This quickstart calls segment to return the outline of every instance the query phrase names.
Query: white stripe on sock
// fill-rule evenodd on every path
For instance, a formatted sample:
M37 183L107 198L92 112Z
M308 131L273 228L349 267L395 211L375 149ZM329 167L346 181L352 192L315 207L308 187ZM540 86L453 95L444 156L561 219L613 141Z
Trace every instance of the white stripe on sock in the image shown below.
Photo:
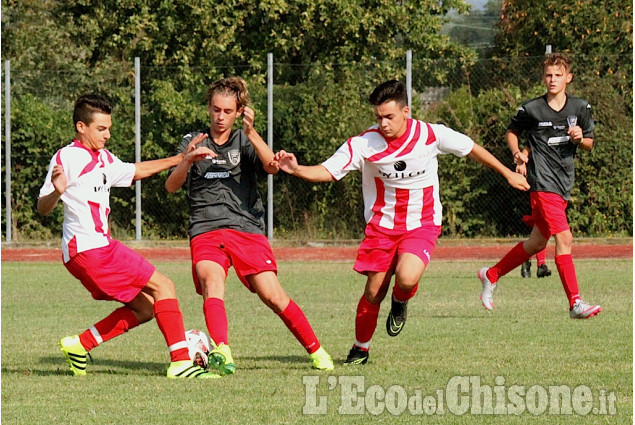
M171 352L184 348L188 348L187 342L184 340L179 342L178 342L168 347L169 351Z
M362 348L368 350L370 346L370 341L366 342L367 343L362 343L356 340L355 343L356 346L360 348Z
M100 334L96 328L95 326L91 326L89 330L98 344L104 343L103 342L103 340Z

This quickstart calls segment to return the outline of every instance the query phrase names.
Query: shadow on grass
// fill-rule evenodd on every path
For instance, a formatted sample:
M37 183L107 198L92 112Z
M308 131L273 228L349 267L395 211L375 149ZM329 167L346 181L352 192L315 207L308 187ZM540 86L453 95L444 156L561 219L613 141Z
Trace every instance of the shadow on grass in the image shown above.
M306 369L310 364L308 356L290 355L285 356L281 355L265 355L261 356L242 356L236 359L240 364L238 367L245 370L251 370L272 369L270 363L275 362L284 364L285 369Z
M123 375L130 375L130 370L137 371L137 374L150 376L155 375L165 375L169 363L142 362L136 361L125 361L100 358L92 362L89 360L87 367L88 374ZM14 367L2 366L2 373L25 375L50 376L57 376L72 375L65 360L62 356L59 357L49 356L40 358L40 363L44 365L55 365L59 368L55 370Z

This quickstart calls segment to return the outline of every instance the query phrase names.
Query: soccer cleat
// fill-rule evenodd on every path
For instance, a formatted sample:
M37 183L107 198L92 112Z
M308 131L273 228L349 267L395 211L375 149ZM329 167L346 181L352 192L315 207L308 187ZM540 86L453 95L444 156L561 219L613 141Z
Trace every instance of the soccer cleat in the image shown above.
M344 363L348 365L361 365L366 364L369 358L369 352L358 347L355 344L351 349Z
M551 276L552 272L551 271L545 263L542 264L538 266L536 274L538 278L541 278Z
M396 300L393 295L391 302L391 309L388 315L386 323L386 328L388 335L394 337L398 335L402 330L405 324L407 316L407 301L403 302Z
M524 278L530 278L531 276L531 262L532 261L528 260L522 264L521 269L521 276Z
M86 369L88 352L81 343L78 335L64 337L59 342L60 348L64 355L74 376L86 376Z
M171 363L167 371L167 377L171 379L211 379L220 378L220 376L209 372L197 365L193 364L191 360L185 360L183 361L177 361Z
M575 301L574 306L570 310L570 318L575 319L586 319L594 316L600 313L602 310L601 306L597 305L591 305L585 302L580 299Z
M493 295L496 288L497 284L490 281L486 274L489 269L488 267L483 267L478 271L478 276L482 283L483 289L480 298L484 307L488 310L493 311Z
M236 369L232 356L231 351L229 346L223 343L221 343L209 353L208 361L210 366L216 369L223 375L233 374Z
M334 367L331 356L321 347L318 350L310 354L309 356L313 369L322 370L329 370L329 371L334 369Z

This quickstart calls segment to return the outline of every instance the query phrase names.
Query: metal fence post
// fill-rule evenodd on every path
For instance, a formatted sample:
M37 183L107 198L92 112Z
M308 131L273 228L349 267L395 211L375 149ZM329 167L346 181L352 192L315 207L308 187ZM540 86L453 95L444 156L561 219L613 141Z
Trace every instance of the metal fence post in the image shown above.
M408 100L409 113L408 116L411 117L412 115L411 107L412 103L412 50L407 50L406 55L406 84Z
M134 60L135 72L135 162L141 162L141 150L140 146L141 140L141 116L140 81L140 58L136 56ZM136 180L135 185L136 213L136 240L141 240L142 236L141 217L141 180Z
M5 242L12 242L12 221L11 190L11 97L10 74L10 61L6 59L5 64L5 170L6 174L5 181L5 189L6 223Z
M267 53L268 72L267 95L267 141L269 148L273 150L273 53ZM273 175L268 174L267 181L267 236L270 242L273 240Z

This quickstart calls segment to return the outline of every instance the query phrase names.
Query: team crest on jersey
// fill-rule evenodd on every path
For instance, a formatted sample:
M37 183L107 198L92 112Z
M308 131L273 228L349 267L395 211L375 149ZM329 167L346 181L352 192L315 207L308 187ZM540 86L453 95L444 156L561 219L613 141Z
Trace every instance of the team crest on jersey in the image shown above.
M229 162L234 166L239 164L240 160L240 151L238 150L230 150L227 155L228 155Z
M403 161L398 161L394 163L394 167L396 171L402 171L406 169L406 163Z

